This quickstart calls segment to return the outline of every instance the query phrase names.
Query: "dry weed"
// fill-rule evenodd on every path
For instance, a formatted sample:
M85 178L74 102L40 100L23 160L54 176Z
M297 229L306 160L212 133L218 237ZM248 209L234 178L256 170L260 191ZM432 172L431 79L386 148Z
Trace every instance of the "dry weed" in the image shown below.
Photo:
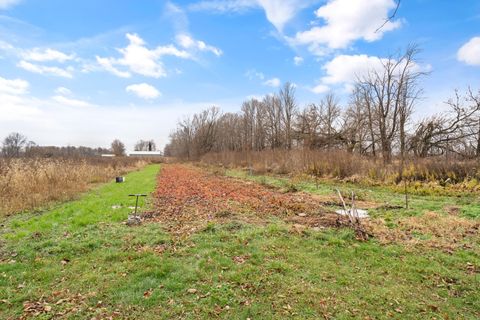
M7 215L23 211L37 209L55 201L62 201L70 199L79 193L86 191L93 184L107 181L118 175L144 166L146 162L136 159L64 159L13 159L9 161L0 160L0 215Z
M374 234L376 239L385 244L396 243L402 243L411 246L423 246L437 248L450 251L460 247L469 247L474 242L466 240L475 237L479 237L480 222L476 220L471 220L452 215L444 215L433 212L427 212L419 216L399 218L396 228L388 228L384 222L378 219L366 222L369 230Z

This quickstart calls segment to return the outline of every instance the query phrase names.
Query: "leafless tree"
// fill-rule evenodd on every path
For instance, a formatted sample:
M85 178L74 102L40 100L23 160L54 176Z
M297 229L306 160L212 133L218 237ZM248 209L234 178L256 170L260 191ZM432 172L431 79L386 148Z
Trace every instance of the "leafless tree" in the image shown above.
M111 144L111 149L112 151L115 156L124 156L125 154L126 149L124 144L118 139L115 139Z
M156 145L154 141L155 140L139 140L135 145L134 150L137 151L156 151Z
M288 149L292 149L293 119L297 111L297 106L295 96L295 88L293 84L287 82L280 91L279 95L281 106L281 111L283 111L282 118L284 127L285 135L285 147Z
M382 61L382 68L373 70L359 80L359 87L362 93L370 115L370 126L375 127L378 134L380 146L384 163L390 163L392 156L394 140L399 136L402 152L405 152L405 127L421 91L417 86L419 78L427 73L419 70L419 66L416 61L416 57L419 52L418 46L412 45L402 54L396 57L391 57ZM372 137L374 133L372 129Z
M3 140L2 147L2 153L5 157L10 158L15 157L19 157L24 150L25 147L27 143L27 137L17 132L15 132L10 134Z

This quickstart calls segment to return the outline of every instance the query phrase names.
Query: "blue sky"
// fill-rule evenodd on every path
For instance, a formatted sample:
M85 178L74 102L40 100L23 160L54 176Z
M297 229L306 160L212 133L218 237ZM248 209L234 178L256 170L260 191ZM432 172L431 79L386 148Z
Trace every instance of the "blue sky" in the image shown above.
M289 81L296 85L299 106L318 101L328 92L335 92L346 104L350 85L356 76L375 66L382 59L415 42L422 48L419 67L432 73L423 80L424 97L417 107L416 119L444 109L443 102L451 96L455 88L464 89L469 85L476 89L480 88L480 1L414 0L402 1L396 16L379 31L375 31L395 9L395 0L195 0L189 1L77 0L0 0L0 138L13 131L21 132L41 145L68 145L108 146L114 138L120 138L131 148L137 139L155 139L161 147L168 141L168 135L181 117L214 105L226 111L237 111L246 98L276 92L282 83Z

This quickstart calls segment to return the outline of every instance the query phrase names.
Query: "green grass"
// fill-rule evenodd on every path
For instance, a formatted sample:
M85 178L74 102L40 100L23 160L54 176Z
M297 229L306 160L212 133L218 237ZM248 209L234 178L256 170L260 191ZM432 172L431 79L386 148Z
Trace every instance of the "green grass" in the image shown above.
M435 319L478 319L480 315L480 277L468 271L468 263L480 267L480 252L478 248L459 250L449 254L436 250L409 250L399 245L382 246L373 241L357 242L349 230L308 231L300 235L289 232L289 227L277 220L263 227L237 223L211 224L201 232L182 240L174 239L155 222L130 228L122 223L129 213L128 209L112 209L113 205L130 205L133 200L125 196L130 193L153 191L158 166L151 166L141 171L131 173L124 184L108 184L84 195L79 200L60 205L53 210L34 215L25 214L6 220L1 234L0 295L0 319L14 319L22 315L24 301L46 301L52 310L40 314L38 319L50 319L65 311L65 318L76 319L100 318L116 315L120 318L139 319L248 319L317 319L322 318L347 319ZM161 254L152 249L158 247L165 249ZM326 192L332 186L322 186Z

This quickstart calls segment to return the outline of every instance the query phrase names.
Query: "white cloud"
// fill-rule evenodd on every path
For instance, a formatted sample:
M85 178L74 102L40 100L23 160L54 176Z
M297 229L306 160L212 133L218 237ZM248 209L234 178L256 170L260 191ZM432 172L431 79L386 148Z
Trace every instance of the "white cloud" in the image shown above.
M334 58L325 64L322 68L325 72L325 74L320 80L318 86L314 87L311 91L318 93L329 90L329 86L343 86L346 91L350 91L357 80L368 75L371 72L375 72L382 73L384 69L384 65L390 60L374 56L363 55L339 55ZM412 63L409 70L416 72L428 72L432 69L430 65L420 65L416 63ZM405 62L400 62L398 72L401 72L402 65Z
M127 78L131 77L131 73L127 71L121 71L114 67L113 64L117 63L115 58L104 58L97 56L96 57L97 63L104 69L109 72L119 77L126 78ZM91 69L95 69L90 66L85 66L84 70L87 71Z
M130 72L139 74L144 76L158 78L167 76L167 74L160 57L169 55L185 59L191 58L191 55L187 51L181 50L172 45L163 46L159 46L153 49L148 49L144 40L136 34L127 33L126 36L129 41L129 45L125 48L117 49L123 56L120 58L115 58L111 57L105 58L97 56L96 58L98 63L107 71L111 72L117 76L126 78L131 76ZM129 70L119 70L116 66L126 67Z
M318 84L310 89L310 91L317 94L321 94L327 92L331 89L331 86L342 86L345 91L351 91L354 82L370 73L368 72L375 71L380 72L384 65L381 63L387 60L375 56L361 55L338 55L330 61L325 64L322 68L325 72L325 75L320 79Z
M276 88L277 86L278 88L281 84L281 82L279 78L271 78L273 79L269 79L262 83L264 84L264 85Z
M64 87L59 87L57 88L56 88L54 92L58 95L62 95L64 96L73 94L71 93L73 92L69 89Z
M139 83L141 84L136 84L130 85L126 87L126 91L134 94L143 99L150 100L156 99L157 98L161 96L161 93L154 87L148 84L144 83Z
M474 37L471 39L460 48L457 53L457 58L458 60L467 64L470 65L480 66L480 37Z
M52 100L64 106L77 107L87 107L92 106L91 104L85 101L69 98L65 97L61 95L57 95L52 97Z
M263 80L265 79L265 75L263 73L259 72L254 69L249 69L245 74L245 75L249 80L260 79L258 80Z
M232 12L242 12L248 9L254 8L258 7L258 1L254 0L204 0L206 1L201 1L190 5L189 8L191 10L198 11L221 12L219 13Z
M258 80L262 81L262 84L266 86L274 87L278 87L281 85L281 81L279 78L275 77L268 79L267 80L265 74L254 69L249 69L245 74L246 77L250 80Z
M328 92L331 89L326 85L320 84L310 89L310 91L316 94L320 94Z
M14 47L9 43L2 40L0 40L0 50L4 50L6 51L14 49Z
M389 21L385 23L389 16L391 10L395 8L396 4L394 0L329 0L326 4L320 7L315 13L317 17L323 21L322 26L314 26L309 30L297 33L291 41L294 44L307 45L312 52L318 55L323 55L330 49L340 49L345 48L355 41L361 39L370 42L381 39L384 33L398 28L402 25L400 21ZM384 23L386 24L380 29L377 29Z
M302 64L304 60L303 58L299 56L295 56L294 59L294 63L297 67L298 66Z
M25 51L20 55L26 60L39 62L54 61L61 63L74 59L75 55L68 55L64 53L57 50L51 49L49 48L45 49L33 48L35 49Z
M177 41L180 46L186 49L195 49L201 51L207 51L211 52L217 56L221 56L222 55L222 51L214 46L208 45L205 42L193 39L192 37L186 34L180 34L176 36L177 40Z
M11 80L0 77L0 94L4 94L19 95L23 94L27 92L29 87L29 83L27 81L20 79L15 79Z
M367 75L369 71L374 70L380 71L382 68L382 59L375 56L359 55L339 55L327 63L322 68L325 70L326 74L322 79L323 84L334 84L353 83L360 77Z
M218 12L222 13L229 12L241 12L255 8L260 8L264 10L266 17L270 23L274 25L278 31L282 32L285 25L295 17L298 12L313 2L310 0L204 0L189 6L190 10L199 10L211 12Z
M35 73L62 77L69 78L73 78L73 69L72 67L68 67L64 69L58 67L54 67L35 64L33 64L24 60L22 60L16 65L19 67L25 70Z
M21 0L0 0L0 9L6 9L19 3L20 3Z
M294 0L258 0L258 3L262 6L265 11L266 16L269 21L276 27L278 31L282 32L284 27L291 19L295 17L298 12L308 3L308 1Z

